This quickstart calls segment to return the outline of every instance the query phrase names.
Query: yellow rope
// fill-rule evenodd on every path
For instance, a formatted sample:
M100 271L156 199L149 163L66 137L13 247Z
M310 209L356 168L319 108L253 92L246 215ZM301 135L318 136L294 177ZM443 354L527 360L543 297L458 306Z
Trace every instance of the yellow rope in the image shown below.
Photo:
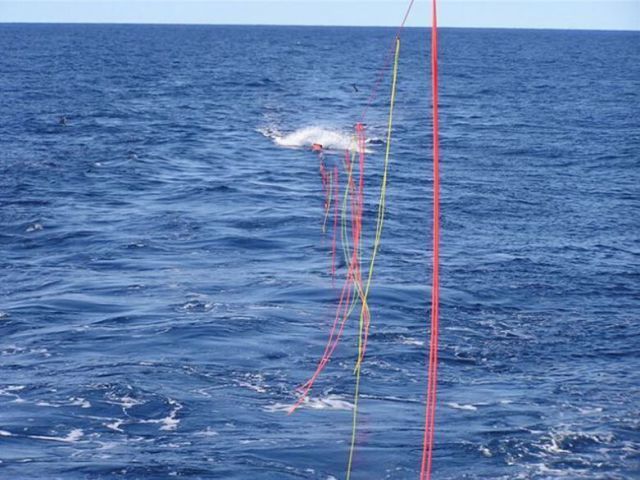
M373 274L374 265L380 242L384 220L385 207L386 201L386 192L393 120L393 112L395 103L400 47L400 40L397 36L393 70L391 94L388 123L386 148L384 162L384 167L378 209L376 228L376 234L374 243L372 256L370 262L367 281L364 292L361 297L361 309L359 325L358 348L358 358L355 369L356 381L352 422L352 432L350 449L346 475L346 480L350 480L354 455L357 430L358 406L361 372L361 363L363 359L363 338L365 331L364 323L365 313L369 312L367 301Z

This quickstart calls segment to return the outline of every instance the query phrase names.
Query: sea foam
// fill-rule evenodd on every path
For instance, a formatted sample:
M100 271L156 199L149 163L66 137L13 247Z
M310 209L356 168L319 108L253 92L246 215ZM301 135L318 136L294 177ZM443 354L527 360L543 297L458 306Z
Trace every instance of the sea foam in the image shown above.
M286 134L272 128L263 128L258 131L264 135L273 140L276 145L288 148L307 148L314 144L321 144L325 150L343 150L356 147L356 142L353 133L342 131L337 129L318 126L307 126Z

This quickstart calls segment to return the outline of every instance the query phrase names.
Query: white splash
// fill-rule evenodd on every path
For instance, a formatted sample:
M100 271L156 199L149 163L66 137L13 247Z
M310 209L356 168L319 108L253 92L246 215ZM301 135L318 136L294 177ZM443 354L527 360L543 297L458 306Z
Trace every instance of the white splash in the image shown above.
M320 126L309 126L294 131L290 133L284 134L274 129L269 128L259 129L259 132L265 136L272 139L277 145L289 148L309 148L314 144L321 144L325 150L344 150L355 146L355 141L353 135L336 129L325 128Z

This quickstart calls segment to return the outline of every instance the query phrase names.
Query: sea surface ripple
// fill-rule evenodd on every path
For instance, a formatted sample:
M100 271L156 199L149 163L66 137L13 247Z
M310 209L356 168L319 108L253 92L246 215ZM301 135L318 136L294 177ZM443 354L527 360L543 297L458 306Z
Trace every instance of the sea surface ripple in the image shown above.
M0 479L343 479L351 425L356 325L352 324L306 406L292 417L285 412L321 355L338 295L330 276L330 238L322 234L323 198L317 159L306 147L318 135L339 149L365 105L373 80L394 37L392 28L27 25L0 25ZM640 477L640 82L639 33L443 29L441 33L442 223L441 368L434 471L438 480L504 479L636 479ZM363 374L360 430L353 477L357 479L414 479L418 477L423 411L430 270L431 205L430 102L427 31L411 28L404 33L385 225L371 296L372 331ZM367 115L369 147L365 233L371 245L389 89L387 78Z

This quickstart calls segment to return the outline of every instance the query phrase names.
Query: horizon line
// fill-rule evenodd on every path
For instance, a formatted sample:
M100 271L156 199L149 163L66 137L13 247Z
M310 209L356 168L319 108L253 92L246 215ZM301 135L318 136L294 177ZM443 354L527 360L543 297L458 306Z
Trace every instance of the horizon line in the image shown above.
M159 26L209 26L232 27L301 27L332 28L397 28L397 26L391 25L335 25L313 24L278 24L274 23L254 24L232 23L199 23L195 22L185 23L161 22L57 22L32 21L0 21L0 25L104 25ZM544 27L490 26L453 26L439 25L438 29L479 30L525 30L548 31L574 31L617 32L640 33L640 29L635 30L631 30L623 28L574 28ZM405 29L430 29L431 25L424 26L406 26Z

